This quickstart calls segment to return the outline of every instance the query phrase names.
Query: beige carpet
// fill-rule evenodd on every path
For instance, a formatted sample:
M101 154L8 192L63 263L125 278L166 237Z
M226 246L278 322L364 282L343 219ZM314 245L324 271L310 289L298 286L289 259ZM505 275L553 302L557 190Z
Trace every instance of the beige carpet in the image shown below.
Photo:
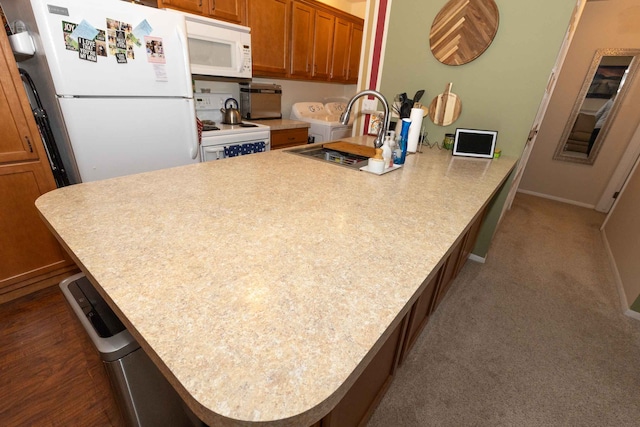
M640 322L622 315L618 294L599 230L605 216L591 210L518 193L512 209L506 214L493 242L485 265L468 262L438 310L432 317L369 423L368 427L411 426L640 426Z

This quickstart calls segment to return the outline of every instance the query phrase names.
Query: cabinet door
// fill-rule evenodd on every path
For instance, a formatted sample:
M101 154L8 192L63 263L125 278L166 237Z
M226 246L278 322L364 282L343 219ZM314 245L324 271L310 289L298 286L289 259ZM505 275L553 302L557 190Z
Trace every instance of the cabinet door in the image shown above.
M34 122L30 127L27 117L32 116L32 112L27 100L18 71L6 35L2 33L0 41L0 114L0 153L0 163L38 159L38 154L34 146L34 137L39 138Z
M254 77L264 76L269 77L286 77L288 73L290 14L290 0L249 0L248 5L248 24L251 28L253 73Z
M330 76L331 55L332 53L335 19L334 15L317 9L315 13L314 26L313 59L312 78L320 80L328 80Z
M348 75L348 64L350 49L350 37L353 25L352 23L342 18L338 17L335 21L333 43L331 66L331 73L330 77L332 81L346 82Z
M34 204L36 199L42 194L55 188L52 177L43 169L49 165L36 162L0 166L0 199L2 203L0 207L0 233L2 237L0 248L0 295L14 290L27 280L73 264L40 217Z
M440 281L431 311L434 312L446 294L454 280L457 273L457 268L459 260L467 234L466 234L459 239L446 261L443 269Z
M315 12L310 6L294 1L292 5L291 49L291 59L290 76L298 78L310 78L312 74L312 69L313 63L312 59L313 47L313 38L314 18Z
M335 408L322 420L322 426L331 427L361 426L365 425L389 386L396 370L398 359L406 324L406 317L390 335L358 378Z
M196 14L202 15L206 15L208 11L208 0L158 0L158 7L163 8L167 8L176 9Z
M432 308L441 276L445 266L440 266L436 272L428 282L426 286L412 307L409 317L408 324L401 356L400 363L404 361L415 342L428 321L432 312Z
M209 0L209 15L214 18L223 20L234 23L243 25L246 23L245 16L245 0Z
M474 222L471 226L467 234L456 269L456 277L466 262L475 246L480 230L485 218L489 208L485 208L476 218Z
M359 68L362 44L363 32L363 24L359 23L354 23L352 28L350 44L349 58L347 78L347 83L357 83L359 75Z

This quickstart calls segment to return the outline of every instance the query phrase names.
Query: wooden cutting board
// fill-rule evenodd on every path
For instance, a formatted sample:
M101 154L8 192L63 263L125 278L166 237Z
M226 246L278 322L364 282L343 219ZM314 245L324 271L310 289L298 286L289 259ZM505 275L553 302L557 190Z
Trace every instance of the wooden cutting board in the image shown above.
M368 157L374 157L376 153L374 147L372 147L340 141L336 142L323 144L323 148L325 148L342 152L352 154Z
M435 18L432 25L429 38L431 51L437 60L447 65L461 65L472 61L481 55L491 44L497 32L499 20L499 13L498 8L494 0L449 0Z
M429 117L434 124L442 126L448 126L459 118L461 111L461 102L458 96L451 92L452 83L448 83L444 93L437 96L431 102L429 109Z

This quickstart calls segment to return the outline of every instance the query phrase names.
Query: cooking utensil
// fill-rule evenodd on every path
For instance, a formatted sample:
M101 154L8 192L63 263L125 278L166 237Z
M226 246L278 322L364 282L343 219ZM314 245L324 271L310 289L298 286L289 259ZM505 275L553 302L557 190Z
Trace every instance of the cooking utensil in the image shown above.
M411 112L411 108L413 107L413 100L406 98L405 98L401 106L400 113L400 117L403 118L407 118L409 117Z
M220 109L223 114L223 123L226 124L234 125L241 124L242 120L240 112L238 109L238 103L236 99L232 98L228 98L224 103L225 107Z
M461 102L457 95L451 93L452 83L448 83L444 93L436 96L432 101L429 108L429 116L433 123L440 126L447 126L449 125L458 119L461 112Z
M425 90L421 90L417 91L413 98L413 101L414 105L420 101L425 92Z

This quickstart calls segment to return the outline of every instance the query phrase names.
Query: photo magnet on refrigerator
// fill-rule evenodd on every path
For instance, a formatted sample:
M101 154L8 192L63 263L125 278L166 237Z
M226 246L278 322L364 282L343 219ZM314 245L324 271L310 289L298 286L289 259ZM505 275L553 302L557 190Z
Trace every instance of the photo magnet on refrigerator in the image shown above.
M97 62L97 57L96 44L95 40L91 40L80 37L78 37L79 54L79 58L85 60L93 62Z
M107 57L107 48L105 32L104 30L98 30L98 33L95 38L97 55L100 56Z
M72 38L71 34L77 26L77 24L65 21L62 21L62 26L65 45L67 50L78 51L78 45L77 41Z

